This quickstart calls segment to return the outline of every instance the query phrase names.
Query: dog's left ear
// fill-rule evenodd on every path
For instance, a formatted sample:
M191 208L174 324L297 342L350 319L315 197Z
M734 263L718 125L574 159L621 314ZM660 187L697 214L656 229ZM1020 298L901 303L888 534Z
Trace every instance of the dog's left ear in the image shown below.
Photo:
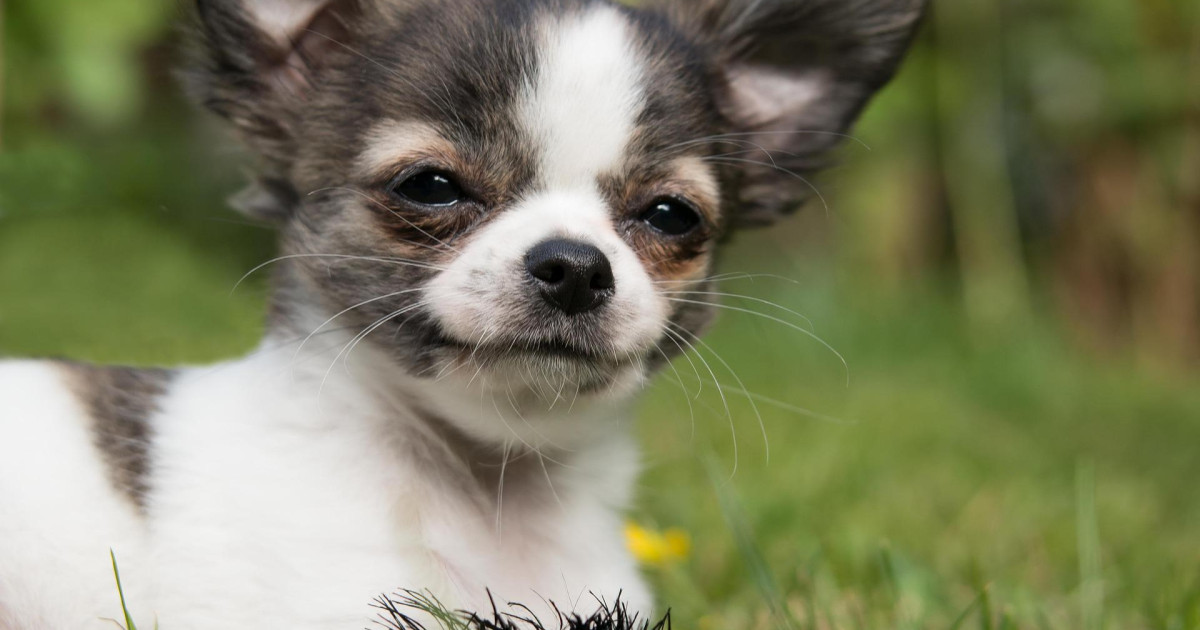
M185 76L194 99L232 124L242 139L259 156L263 177L233 204L253 218L277 222L286 218L296 197L289 187L289 170L295 155L296 121L313 90L319 88L323 71L340 56L353 54L355 37L369 19L370 0L195 0L193 53Z
M811 186L801 179L829 162L829 151L837 145L872 96L891 79L907 49L923 13L926 0L657 0L656 7L710 52L719 88L717 101L732 135L717 147L721 153L737 153L740 160L763 162L764 166L735 161L740 207L734 210L735 224L764 224L800 206L812 193Z

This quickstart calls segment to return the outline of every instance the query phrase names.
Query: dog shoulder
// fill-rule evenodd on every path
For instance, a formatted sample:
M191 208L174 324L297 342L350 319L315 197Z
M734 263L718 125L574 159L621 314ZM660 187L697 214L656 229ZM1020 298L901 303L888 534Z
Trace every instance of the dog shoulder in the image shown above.
M0 465L0 472L18 476L49 467L64 466L80 473L87 468L98 468L113 490L122 495L134 506L141 506L146 492L151 443L153 438L152 418L173 377L173 373L166 370L100 366L58 361L20 361L0 363L0 451L9 465Z
M123 568L136 566L142 521L139 505L142 495L133 489L145 487L145 459L148 453L151 400L167 386L169 373L94 367L55 361L0 361L0 533L0 606L23 622L45 620L43 627L79 627L101 612L114 618L120 612L112 598L110 548L123 558ZM55 594L73 593L68 604ZM0 614L0 627L6 627Z

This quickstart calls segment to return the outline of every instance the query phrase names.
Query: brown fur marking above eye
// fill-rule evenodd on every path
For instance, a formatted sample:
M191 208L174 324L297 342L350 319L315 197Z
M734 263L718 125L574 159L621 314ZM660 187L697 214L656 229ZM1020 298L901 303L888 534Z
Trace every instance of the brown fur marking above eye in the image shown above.
M359 176L366 180L389 178L398 166L423 158L438 156L444 159L451 159L455 152L453 146L443 138L436 128L429 124L417 121L406 121L386 120L376 124L365 136L364 141L365 148L358 157L356 166Z

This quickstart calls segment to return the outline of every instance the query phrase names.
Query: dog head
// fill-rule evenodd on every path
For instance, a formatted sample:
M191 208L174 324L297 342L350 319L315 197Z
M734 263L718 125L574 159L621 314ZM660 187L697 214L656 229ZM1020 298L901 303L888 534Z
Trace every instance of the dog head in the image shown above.
M286 260L280 271L275 316L303 334L327 318L364 335L414 378L488 388L520 397L558 391L585 397L623 392L705 327L713 311L706 296L716 245L733 227L768 223L801 204L811 191L805 177L818 169L874 92L891 78L919 19L924 0L670 0L633 7L591 0L198 0L199 44L191 73L193 91L202 103L229 121L258 157L262 177L238 202L243 211L281 225Z

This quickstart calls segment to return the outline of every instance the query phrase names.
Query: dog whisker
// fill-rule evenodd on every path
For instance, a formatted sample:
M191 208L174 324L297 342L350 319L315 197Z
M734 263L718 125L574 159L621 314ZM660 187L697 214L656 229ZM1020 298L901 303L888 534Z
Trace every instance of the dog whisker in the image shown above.
M563 501L559 496L554 484L552 478L546 465L546 459L540 451L535 453L536 455L545 479L553 497L560 508L565 508Z
M808 325L809 329L814 328L812 321L806 316L796 311L769 300L752 296L723 292L701 291L665 291L661 294L669 296L676 295L705 295L719 297L725 297L750 301L770 306L802 319ZM713 305L719 308L725 306L715 302Z
M373 332L393 318L389 317L385 318L373 325L356 339L352 341L343 360L343 365L347 372L349 371L349 359L355 348ZM404 307L397 312L396 316L417 310L429 304L427 300Z
M419 261L397 258L340 254L304 253L306 254L292 254L275 257L254 267L240 278L231 290L231 294L235 292L245 280L258 271L270 265L294 259L315 258L331 258L337 260L374 262L427 269L438 271L444 271L444 267Z
M744 383L738 374L732 368L727 361L706 342L694 333L676 325L676 329L689 335L711 353L717 361L723 365L729 373L735 380L742 391L746 391ZM770 450L769 439L763 419L759 410L753 398L747 397L758 423L763 438L765 453L765 460L768 465L770 461Z
M696 422L691 393L683 383L681 375L668 355L661 348L656 345L655 348L662 356L668 366L676 376L676 381L682 390L689 414L692 440L695 440Z
M351 349L359 341L367 336L387 322L406 313L411 310L425 306L426 302L420 302L399 309L380 318L359 333L339 351L323 375L317 394L317 402L319 407L328 380L337 363L347 351L347 349Z
M739 464L739 451L736 428L732 412L723 388L707 360L698 351L692 343L671 329L676 328L682 328L668 321L664 330L666 334L675 336L681 343L692 350L710 375L715 386L729 422L733 455L733 464L731 474L731 478L736 474Z
M293 357L293 363L301 353L304 347L311 338L322 330L326 326L342 316L354 310L372 303L410 293L422 291L424 288L413 288L399 291L372 298L358 303L341 311L327 319L310 333L298 346Z
M513 396L511 388L506 389L506 397L511 407L518 418L539 440L539 444L547 444L557 451L568 452L572 452L572 450L561 446L557 444L549 438L532 424L528 420L520 410Z
M512 447L512 440L505 440L503 444L502 456L498 480L496 503L495 528L498 539L503 543L503 503L505 486L506 474Z
M778 280L798 285L803 283L798 280L777 274L763 273L732 272L693 280L655 280L654 283L660 285L696 284L710 282L721 282L739 280L753 280L762 278Z
M356 189L344 186L332 186L314 190L309 193L311 195L331 191L343 191L355 194L386 210L391 214L422 234L451 251L461 254L459 250L446 243L440 239L432 235L389 207L372 198L365 193ZM422 245L411 241L405 241L410 244L417 245ZM437 251L438 250L427 245L422 246Z
M846 375L846 386L850 385L850 375L849 366L844 356L818 335L813 332L795 324L774 316L749 309L728 305L677 298L667 297L668 301L719 308L752 315L776 322L799 332L818 342L837 357L842 364Z
M697 401L703 392L704 382L695 363L689 354L677 340L669 335L664 336L673 343L679 351L682 357L687 360L693 371L698 384L697 392L692 398Z
M830 208L827 201L824 196L812 182L803 176L793 170L785 168L773 163L769 164L754 160L740 158L726 157L713 157L711 158L701 158L709 161L731 163L748 164L769 167L789 175L797 179L809 187L819 199L827 216L830 212Z
M498 419L502 422L512 435L532 453L542 461L544 466L544 461L548 460L557 465L567 467L567 465L554 459L546 455L536 446L525 439L511 424L500 409L493 392L491 396L492 404Z
M717 134L703 137L679 143L666 148L666 151L695 144L700 144L716 140L745 137L760 136L788 136L821 135L837 137L852 140L870 151L871 147L858 137L851 134L826 130L764 130L762 131L753 131Z

